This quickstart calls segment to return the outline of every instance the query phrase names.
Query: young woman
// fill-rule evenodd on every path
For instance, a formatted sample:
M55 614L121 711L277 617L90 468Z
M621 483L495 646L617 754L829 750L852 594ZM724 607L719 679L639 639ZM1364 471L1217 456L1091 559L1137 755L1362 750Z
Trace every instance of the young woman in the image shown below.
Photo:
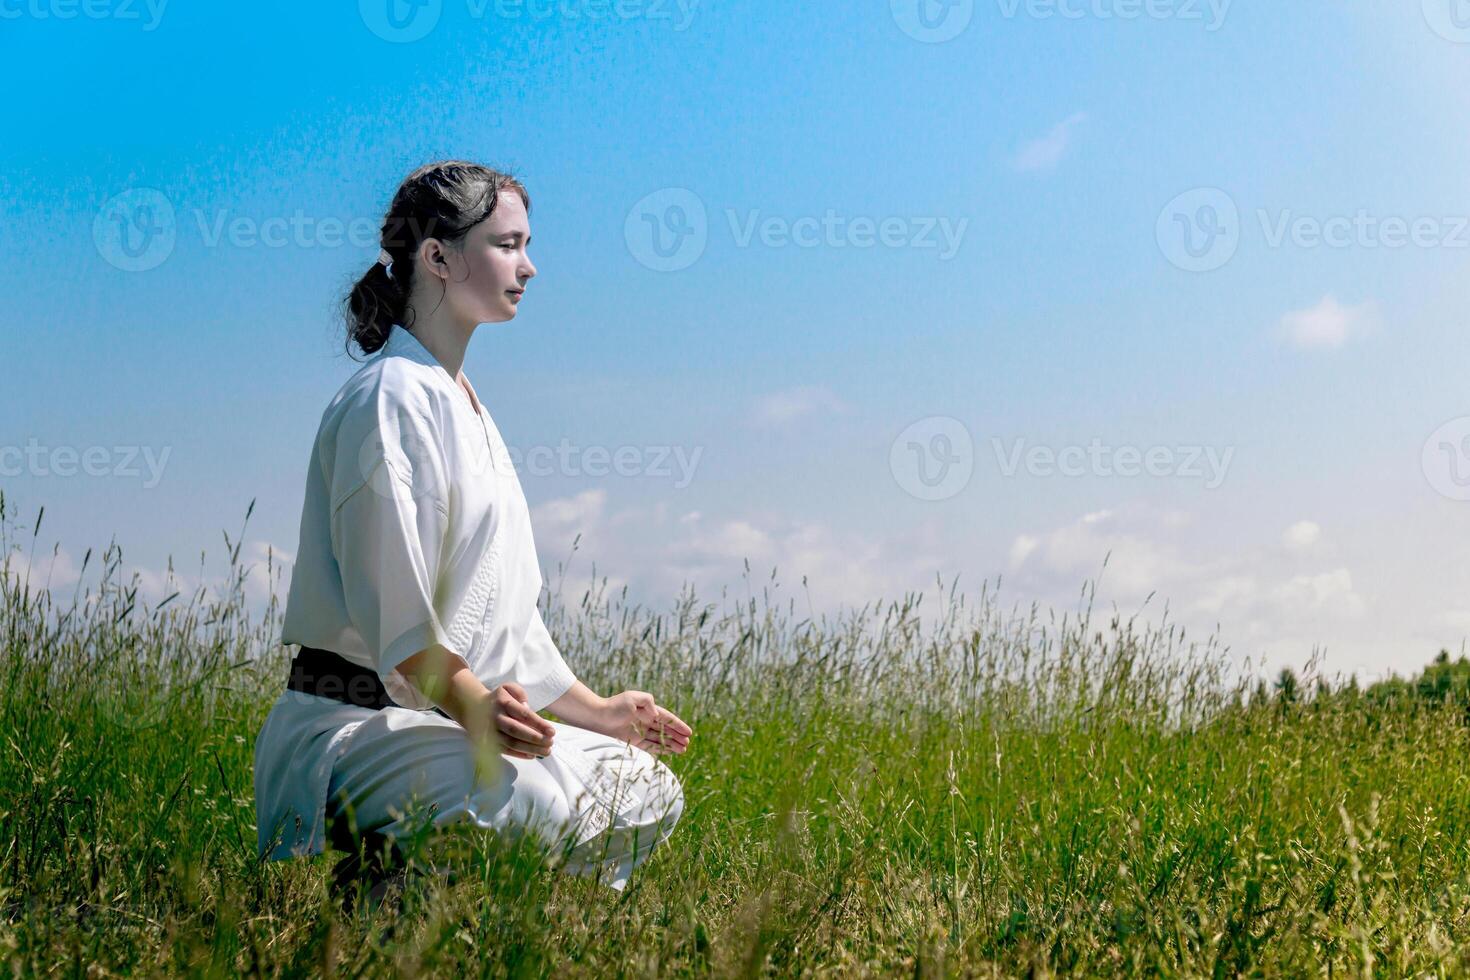
M532 832L560 856L559 867L623 889L631 872L672 829L683 809L682 786L656 754L686 750L692 729L646 692L629 690L604 699L574 678L536 608L542 581L525 498L499 432L462 370L467 344L479 324L511 320L536 269L529 257L529 195L515 178L472 163L445 160L418 168L398 188L383 225L384 252L346 299L350 343L373 355L339 390L322 417L308 472L300 540L283 622L282 643L299 644L287 690L276 700L257 738L254 763L259 853L269 860L322 852L328 840L349 852L365 840L392 841L430 826L465 822L504 833ZM552 722L537 714L544 708L564 721Z

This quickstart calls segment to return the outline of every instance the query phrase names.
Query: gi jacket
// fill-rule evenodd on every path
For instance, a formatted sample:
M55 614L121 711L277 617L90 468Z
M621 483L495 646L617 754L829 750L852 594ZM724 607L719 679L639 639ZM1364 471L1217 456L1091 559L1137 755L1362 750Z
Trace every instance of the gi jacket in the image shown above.
M377 672L396 705L425 712L434 704L394 668L434 642L460 654L488 689L510 680L523 686L533 711L546 707L576 682L536 608L542 580L525 499L507 448L489 415L410 332L395 325L385 345L344 384L325 410L311 455L297 552L283 621L281 643L321 647ZM274 705L256 741L255 759L259 851L277 858L322 851L324 806L334 753L370 709L286 691ZM273 832L284 828L284 837L272 845Z

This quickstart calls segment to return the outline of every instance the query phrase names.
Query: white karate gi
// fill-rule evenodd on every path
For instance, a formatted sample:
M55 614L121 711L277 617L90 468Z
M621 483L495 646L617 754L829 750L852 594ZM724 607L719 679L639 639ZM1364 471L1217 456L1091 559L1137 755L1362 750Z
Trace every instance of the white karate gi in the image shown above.
M550 636L536 606L542 582L526 501L504 443L490 416L409 331L395 325L384 347L347 381L324 412L311 458L297 552L280 642L327 649L378 673L396 706L377 710L287 690L275 701L257 737L254 760L259 854L272 860L323 852L328 806L335 816L347 800L358 830L396 836L409 828L411 796L435 806L434 823L467 821L500 831L532 830L561 852L572 849L566 871L594 875L616 888L672 829L684 808L681 785L666 765L646 751L614 738L556 722L551 756L530 761L502 755L502 774L494 786L475 782L469 738L458 724L432 710L434 704L394 668L434 642L460 654L488 689L510 680L523 686L532 710L540 711L573 685L575 678Z

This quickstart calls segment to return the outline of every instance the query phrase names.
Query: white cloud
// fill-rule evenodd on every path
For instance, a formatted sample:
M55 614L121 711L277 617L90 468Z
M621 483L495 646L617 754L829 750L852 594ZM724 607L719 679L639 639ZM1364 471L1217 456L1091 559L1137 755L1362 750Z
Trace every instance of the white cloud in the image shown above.
M1285 553L1267 543L1228 554L1198 554L1190 551L1180 535L1180 514L1124 514L1104 510L1047 531L1018 536L1011 547L1012 581L1024 592L1063 609L1075 600L1080 582L1096 582L1098 607L1112 606L1157 622L1166 604L1170 621L1183 626L1197 640L1216 632L1239 658L1252 657L1257 668L1265 660L1297 666L1320 640L1353 635L1372 602L1358 591L1348 568L1341 567L1303 572L1291 566L1301 561L1301 552ZM1315 541L1321 529L1305 520L1288 529L1286 537Z
M1017 537L1010 548L1010 564L1013 569L1020 567L1036 549L1040 542L1033 536L1022 534Z
M844 415L852 413L853 408L830 390L821 386L800 386L762 396L753 406L752 419L758 425L780 425L802 417L822 413Z
M262 608L268 603L272 592L277 596L283 610L289 586L290 573L294 565L294 555L264 541L250 540L241 548L241 562L248 569L244 587L246 598L253 608Z
M556 553L569 552L578 534L600 521L606 505L606 490L590 489L570 497L555 499L536 506L532 511L532 519L536 541L541 550Z
M536 545L541 557L548 587L572 596L579 596L594 584L591 570L574 578L567 571L575 564L581 566L585 562L575 557L579 552L586 555L590 543L594 555L601 555L597 548L607 533L608 523L605 518L607 494L603 489L589 489L566 498L553 499L532 508L531 517ZM594 578L610 591L616 591L629 583L625 577L608 575L602 570Z
M611 512L600 489L535 507L532 519L549 587L560 591L562 602L576 602L592 586L615 589L628 585L630 601L663 606L688 585L704 600L717 600L723 588L744 595L747 563L752 594L770 584L773 570L777 585L791 594L804 613L809 596L813 614L831 614L934 585L936 573L949 573L951 564L942 558L944 537L935 524L883 536L844 532L824 523L758 515L715 517L696 510L677 511L664 502ZM581 534L574 559L566 561L574 535ZM554 563L565 562L559 579Z
M56 546L52 550L32 559L28 552L17 550L6 555L0 563L0 573L7 574L19 585L28 585L33 592L51 589L54 593L62 589L69 589L77 583L80 572L78 564L66 549Z
M1285 530L1282 537L1283 543L1287 548L1298 551L1308 549L1320 539L1321 529L1319 525L1312 521L1304 520L1293 524Z
M1272 594L1272 599L1279 604L1282 610L1300 614L1305 613L1329 612L1352 618L1360 617L1365 609L1364 599L1354 591L1351 575L1347 569L1339 568L1324 573L1296 576L1276 588Z
M1249 574L1227 574L1202 585L1197 596L1192 600L1191 607L1196 612L1216 617L1228 606L1236 606L1252 601L1259 593L1259 585L1255 577Z
M1352 340L1358 339L1370 332L1376 320L1376 312L1371 303L1358 306L1344 306L1329 294L1314 307L1287 313L1280 319L1279 332L1284 340L1299 349L1310 350L1337 348Z
M94 549L85 569L71 552L58 544L51 551L31 561L25 552L12 552L0 566L0 574L8 574L16 584L25 584L29 574L29 587L33 593L50 588L54 602L69 604L72 594L95 593L100 582L104 557L101 551ZM206 573L187 575L167 566L161 569L123 561L111 575L112 583L129 587L136 585L136 598L140 606L156 606L175 592L187 600L202 588L202 602L209 603L220 601L226 584L224 573L212 575ZM294 556L260 540L248 540L241 546L239 561L245 572L243 595L247 609L257 619L263 614L273 592L284 605Z
M1161 584L1177 578L1184 570L1184 565L1165 548L1124 525L1113 511L1104 510L1086 514L1071 524L1056 528L1040 536L1020 535L1011 548L1013 571L1023 572L1023 582L1049 592L1054 584L1072 592L1084 581L1101 578L1120 601L1135 603L1142 601Z
M1017 152L1011 163L1017 172L1034 172L1054 169L1070 148L1074 129L1087 118L1086 114L1079 112L1058 123L1045 135L1027 142Z

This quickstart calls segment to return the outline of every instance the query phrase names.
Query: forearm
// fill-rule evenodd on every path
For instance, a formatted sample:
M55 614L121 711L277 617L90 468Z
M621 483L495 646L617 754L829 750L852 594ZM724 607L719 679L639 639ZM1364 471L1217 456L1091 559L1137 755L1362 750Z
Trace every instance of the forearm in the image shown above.
M473 736L489 732L492 723L491 700L492 694L470 668L463 658L446 647L434 645L401 662L397 669L442 710Z
M546 707L559 718L576 727L593 730L597 719L605 704L606 699L598 695L580 681L576 682L556 700Z

